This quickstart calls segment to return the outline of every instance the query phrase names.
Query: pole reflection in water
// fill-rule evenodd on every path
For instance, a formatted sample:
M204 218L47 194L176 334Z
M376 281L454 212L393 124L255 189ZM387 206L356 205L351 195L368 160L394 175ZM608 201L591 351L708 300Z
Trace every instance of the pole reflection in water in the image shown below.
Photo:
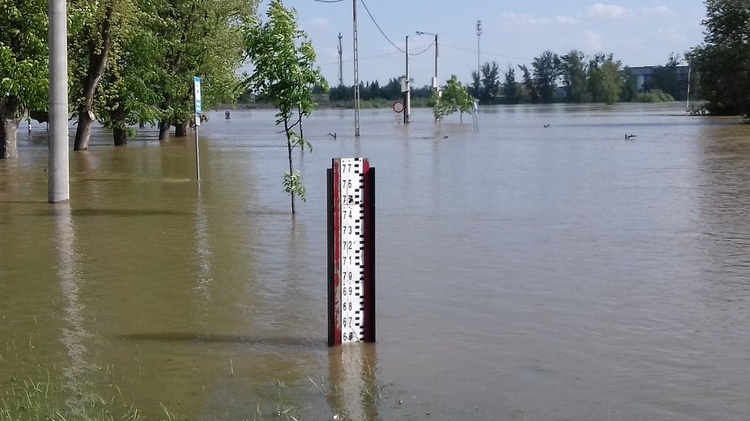
M212 257L209 244L208 223L208 216L203 201L200 185L198 183L197 198L195 208L195 220L193 230L195 235L196 255L198 267L197 278L197 282L195 288L196 296L198 301L196 305L202 315L208 311L208 307L211 297L211 284L213 279L212 272ZM199 318L201 324L205 324L205 318Z
M86 348L83 342L88 335L83 326L83 305L79 301L79 286L78 256L75 238L75 231L69 203L59 203L54 205L55 231L55 242L58 260L57 269L61 294L64 300L63 317L68 327L63 326L60 341L65 347L70 361L68 366L63 368L63 373L69 395L66 400L66 404L74 410L81 410L83 397L79 386L82 382L82 376L89 370L90 366L84 359Z
M329 403L338 420L376 420L380 419L378 412L378 400L380 396L380 388L376 377L377 357L375 344L359 342L330 348L329 353L329 367L332 392L328 396Z

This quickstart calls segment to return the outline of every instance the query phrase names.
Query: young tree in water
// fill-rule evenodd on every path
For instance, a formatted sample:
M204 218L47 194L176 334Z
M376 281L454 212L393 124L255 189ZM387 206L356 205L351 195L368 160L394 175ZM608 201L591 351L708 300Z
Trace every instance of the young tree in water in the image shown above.
M47 63L49 58L47 39L48 30L47 2L38 0L28 1L16 1L0 0L0 125L0 159L18 158L17 139L17 130L24 110L47 110L49 72Z
M474 98L469 94L467 86L463 86L458 80L456 75L451 75L451 79L447 81L440 101L435 100L435 105L433 111L435 118L439 120L457 111L462 113L471 111L474 103Z
M312 145L304 139L302 124L303 118L309 116L317 105L313 101L313 88L323 82L319 69L313 67L316 56L314 49L305 32L299 29L296 22L297 16L294 10L285 8L281 0L272 0L266 14L267 22L255 22L247 25L245 33L245 46L248 58L256 70L245 82L248 89L273 101L278 109L276 116L276 125L283 125L287 146L289 171L284 174L283 183L285 192L289 193L291 200L291 213L295 214L295 195L304 200L305 189L299 172L295 172L293 167L292 150L297 147L312 149Z

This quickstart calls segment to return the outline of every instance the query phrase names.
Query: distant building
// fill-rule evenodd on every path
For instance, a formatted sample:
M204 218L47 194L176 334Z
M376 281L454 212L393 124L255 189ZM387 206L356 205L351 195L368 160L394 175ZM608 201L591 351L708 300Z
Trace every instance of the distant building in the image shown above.
M629 68L636 80L636 87L639 92L642 92L651 88L654 83L654 74L657 69L665 67L663 66L644 66L642 67L631 67ZM689 69L689 66L676 66L675 71L677 78L677 86L687 86Z

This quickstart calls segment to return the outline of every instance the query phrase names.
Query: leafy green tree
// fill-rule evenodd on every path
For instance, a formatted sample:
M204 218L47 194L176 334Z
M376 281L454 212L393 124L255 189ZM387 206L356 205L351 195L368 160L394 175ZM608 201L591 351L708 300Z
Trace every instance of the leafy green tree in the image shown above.
M128 16L132 12L133 6L130 0L109 0L97 2L78 0L71 0L72 25L68 48L70 59L72 94L71 102L78 119L73 150L88 149L92 126L96 118L95 99L100 82L111 58L116 59L121 52L120 47L123 34L127 32Z
M670 95L675 98L682 97L679 81L678 82L677 68L679 64L679 55L671 53L667 63L663 66L658 66L654 71L652 82L645 90L649 91L653 89L658 89Z
M272 100L277 105L276 125L283 124L287 145L289 170L284 176L284 189L291 197L291 213L295 213L295 195L304 200L305 188L301 180L301 174L293 169L292 151L296 147L312 149L311 144L305 140L302 128L302 118L310 115L315 107L312 97L313 87L321 83L322 78L318 69L313 67L316 57L314 49L305 32L299 29L296 22L297 16L295 11L285 8L281 0L272 0L266 13L267 21L253 23L246 26L244 41L248 57L255 68L254 73L244 82L248 88Z
M712 114L725 115L743 115L750 118L750 42L750 2L737 0L706 0L706 18L701 22L705 29L703 43L690 51L689 58L698 76L703 98L708 101L707 108Z
M621 68L621 62L614 60L611 53L602 65L600 70L601 74L601 101L606 104L613 104L618 101L624 82L624 80Z
M447 81L439 101L436 98L433 113L436 119L441 119L459 110L461 113L468 112L472 109L474 102L474 98L469 94L467 86L463 86L458 80L456 75L451 75L451 78Z
M203 106L208 109L223 102L231 102L239 96L239 78L237 74L244 52L242 31L243 25L256 8L258 0L225 0L217 2L205 0L139 0L141 5L154 17L147 22L150 31L157 35L155 44L150 47L153 53L154 65L151 73L143 75L159 98L157 105L159 112L160 139L166 138L172 125L176 128L175 135L184 136L194 116L193 103L193 75L203 78L201 88Z
M2 124L0 131L0 159L18 158L17 137L17 129L24 110L47 110L49 67L47 2L38 0L15 1L11 0L0 0L0 117Z
M604 102L602 89L603 83L603 76L601 72L601 67L606 60L606 55L603 53L596 53L594 56L589 58L589 62L587 68L587 86L590 97L590 101L595 102Z
M520 100L520 95L518 85L515 78L515 71L513 67L509 64L508 69L504 76L503 91L505 98L505 102L508 104L517 104Z
M531 75L531 73L526 65L518 65L519 68L522 72L522 80L521 84L525 91L524 95L530 102L535 104L539 102L539 96L534 80Z
M499 65L493 61L492 63L486 62L481 67L481 86L479 100L485 104L491 102L493 98L499 94L500 90L499 69Z
M542 103L553 103L554 97L557 86L556 82L559 74L559 57L551 51L547 50L537 57L532 61L534 83L540 99Z
M625 102L630 102L634 101L638 93L637 83L637 79L633 74L630 68L626 66L623 70L622 74L623 76L623 87L620 94L620 101Z
M579 103L590 101L590 96L587 91L586 80L586 72L585 55L581 52L577 50L571 50L570 52L560 57L560 74L562 79L562 83L566 91L566 97L568 102Z

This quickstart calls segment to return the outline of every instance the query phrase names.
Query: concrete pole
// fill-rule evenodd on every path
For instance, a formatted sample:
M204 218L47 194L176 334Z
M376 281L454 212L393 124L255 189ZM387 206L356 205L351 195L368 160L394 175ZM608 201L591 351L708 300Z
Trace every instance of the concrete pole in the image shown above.
M360 106L361 108L360 99L359 74L358 49L358 38L357 5L357 0L353 0L353 32L354 76L354 96L355 118L355 137L360 137Z
M66 0L49 0L49 67L50 71L49 82L49 146L48 179L48 203L55 203L69 200L69 155L68 111L67 32L67 23Z
M407 91L406 91L405 116L405 123L410 123L411 105L411 92L410 94L411 86L409 72L409 36L406 36L405 46L406 52L406 75L405 73Z
M435 85L435 88L439 98L440 88L439 84L440 85L438 77L438 36L439 35L435 34L435 68L434 73L436 87Z

